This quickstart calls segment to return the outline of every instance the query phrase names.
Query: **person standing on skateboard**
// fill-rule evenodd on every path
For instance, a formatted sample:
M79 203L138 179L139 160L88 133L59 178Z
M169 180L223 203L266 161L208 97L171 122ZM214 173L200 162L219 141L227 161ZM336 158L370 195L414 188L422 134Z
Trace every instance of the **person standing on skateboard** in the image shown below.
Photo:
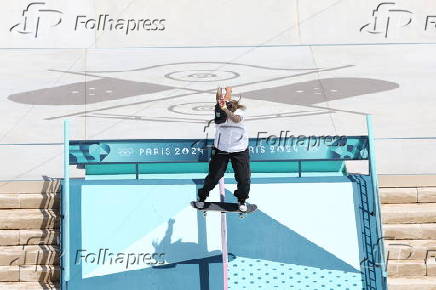
M237 183L237 188L234 192L235 197L237 197L239 205L239 210L244 212L248 210L245 201L249 198L251 172L249 163L248 136L245 129L244 120L244 114L245 106L239 104L239 100L232 100L232 90L229 86L224 97L221 88L218 88L216 95L215 116L215 136L211 159L209 163L209 172L204 181L203 188L198 189L197 198L197 202L204 202L209 195L209 193L216 185L223 176L227 168L229 158L232 165Z

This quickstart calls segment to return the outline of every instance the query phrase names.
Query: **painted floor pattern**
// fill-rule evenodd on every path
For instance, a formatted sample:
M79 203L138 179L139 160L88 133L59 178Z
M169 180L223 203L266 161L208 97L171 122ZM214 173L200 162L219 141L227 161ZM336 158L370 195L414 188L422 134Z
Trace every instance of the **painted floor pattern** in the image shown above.
M350 290L363 289L362 275L358 272L348 272L335 270L323 269L301 265L289 264L267 261L258 259L240 258L239 257L229 262L229 289L235 290L244 289L284 289L337 290Z

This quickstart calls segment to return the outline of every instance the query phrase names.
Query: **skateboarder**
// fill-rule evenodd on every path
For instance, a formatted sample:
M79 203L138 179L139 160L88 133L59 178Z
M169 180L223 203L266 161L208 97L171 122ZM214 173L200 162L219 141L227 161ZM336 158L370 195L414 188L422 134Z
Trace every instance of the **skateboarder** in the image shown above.
M226 93L223 97L221 88L218 88L216 95L215 116L215 136L211 159L209 165L209 172L204 181L203 188L198 189L197 201L204 202L209 195L209 193L216 185L223 176L227 168L228 162L230 160L235 174L235 178L237 182L237 189L234 193L238 200L240 210L244 212L248 210L245 201L249 197L251 172L249 162L248 139L244 124L244 114L245 106L239 104L240 98L237 100L232 100L232 89L229 87L225 89Z

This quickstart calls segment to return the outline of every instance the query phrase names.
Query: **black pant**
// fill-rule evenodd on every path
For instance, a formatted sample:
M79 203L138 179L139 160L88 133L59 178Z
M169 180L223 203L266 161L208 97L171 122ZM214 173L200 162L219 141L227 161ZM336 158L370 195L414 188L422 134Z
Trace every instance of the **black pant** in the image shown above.
M208 196L210 191L212 190L224 175L230 158L237 183L237 190L233 193L238 199L238 201L245 201L249 197L250 185L251 179L250 181L251 174L249 160L249 154L248 147L245 151L237 152L225 152L213 147L212 150L212 156L209 165L209 173L205 179L203 188L199 190L199 196L204 198Z

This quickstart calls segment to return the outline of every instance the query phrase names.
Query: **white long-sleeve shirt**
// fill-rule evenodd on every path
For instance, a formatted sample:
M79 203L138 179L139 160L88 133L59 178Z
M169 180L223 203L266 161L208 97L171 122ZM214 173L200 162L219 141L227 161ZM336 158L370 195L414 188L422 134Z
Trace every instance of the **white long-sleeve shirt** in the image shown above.
M214 146L222 151L231 152L238 152L243 151L247 149L249 140L246 131L244 123L244 113L242 109L237 109L234 113L234 115L238 115L241 117L241 121L237 123L233 122L230 118L227 118L226 122L219 124L215 124L215 133Z

